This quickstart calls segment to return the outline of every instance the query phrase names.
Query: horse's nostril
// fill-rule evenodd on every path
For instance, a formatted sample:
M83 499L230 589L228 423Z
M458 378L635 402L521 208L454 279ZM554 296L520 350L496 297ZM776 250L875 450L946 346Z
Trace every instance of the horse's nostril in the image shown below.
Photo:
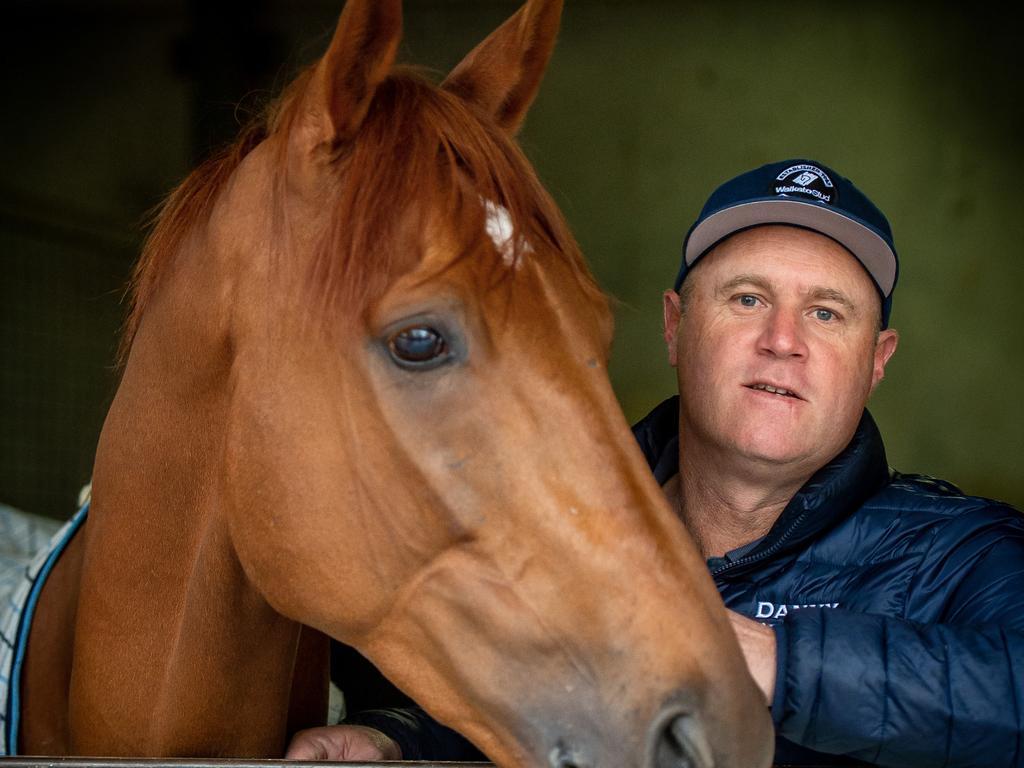
M658 735L653 768L714 768L714 757L703 729L693 715L681 714L665 723L662 732Z
M590 762L581 757L576 750L572 749L560 744L549 752L549 762L550 768L591 768Z

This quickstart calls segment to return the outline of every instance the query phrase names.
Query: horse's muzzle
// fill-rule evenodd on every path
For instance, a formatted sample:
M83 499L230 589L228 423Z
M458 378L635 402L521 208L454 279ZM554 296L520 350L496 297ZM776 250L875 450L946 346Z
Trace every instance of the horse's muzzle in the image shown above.
M646 755L642 762L636 763L641 768L714 768L715 761L711 746L698 717L675 706L665 708L654 721L648 733ZM603 768L608 763L600 757L590 756L585 750L560 742L549 754L549 768Z

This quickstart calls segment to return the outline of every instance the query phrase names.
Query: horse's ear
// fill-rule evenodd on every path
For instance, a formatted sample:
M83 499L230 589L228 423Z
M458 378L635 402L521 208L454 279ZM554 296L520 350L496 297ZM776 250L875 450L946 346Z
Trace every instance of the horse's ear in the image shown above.
M445 89L482 108L511 134L518 130L537 92L555 43L562 10L562 0L529 0L524 6L474 49L449 75L443 83Z
M325 145L336 146L353 138L365 117L377 87L385 78L392 67L400 40L402 23L401 0L347 0L328 50L317 64L306 92L305 105L308 129L313 129L313 135L306 138L315 146Z

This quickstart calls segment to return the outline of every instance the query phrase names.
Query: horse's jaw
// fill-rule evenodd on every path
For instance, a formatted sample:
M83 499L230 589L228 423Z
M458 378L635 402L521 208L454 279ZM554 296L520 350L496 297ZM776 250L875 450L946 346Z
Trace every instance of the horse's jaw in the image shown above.
M691 614L706 614L705 596L685 588L668 594L657 576L641 572L626 586L614 576L565 564L580 562L569 552L561 564L554 561L519 563L520 572L512 573L509 561L469 542L451 547L401 589L390 614L359 644L363 653L434 716L469 738L499 765L511 767L590 766L644 767L760 765L771 757L755 744L771 746L770 724L764 712L744 709L747 698L732 696L753 686L742 670L728 664L729 644L718 636L688 637L685 616L671 616L677 605L689 605ZM722 729L738 715L747 718L749 742L723 745ZM514 537L497 536L508 550L517 547ZM606 597L602 605L589 601L592 593ZM624 559L633 542L622 539ZM647 560L657 572L656 556Z

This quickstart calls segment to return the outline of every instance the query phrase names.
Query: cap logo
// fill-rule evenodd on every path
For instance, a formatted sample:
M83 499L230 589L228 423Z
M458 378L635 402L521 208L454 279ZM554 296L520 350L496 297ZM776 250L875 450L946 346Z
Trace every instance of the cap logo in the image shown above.
M772 193L781 196L798 196L829 204L835 204L837 200L836 188L827 173L817 166L806 164L801 164L787 168L776 177L772 185Z

